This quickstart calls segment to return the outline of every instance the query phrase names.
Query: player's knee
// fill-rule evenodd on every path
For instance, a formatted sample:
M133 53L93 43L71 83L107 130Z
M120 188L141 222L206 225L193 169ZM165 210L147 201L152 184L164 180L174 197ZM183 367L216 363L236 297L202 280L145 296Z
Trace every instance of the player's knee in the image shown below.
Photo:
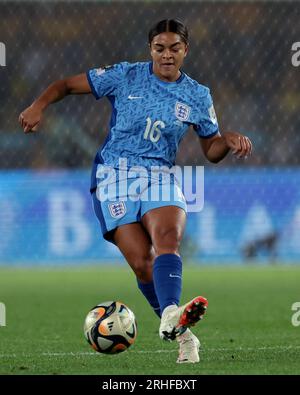
M153 278L152 273L152 267L150 268L140 267L135 269L135 274L138 280L145 283L151 282Z
M147 253L141 254L137 254L131 257L130 262L129 262L138 280L144 282L148 282L152 281L152 271L154 258L154 254L152 250Z
M152 280L152 262L151 265L147 265L149 264L143 266L141 265L136 266L134 270L136 276L139 281L144 282L151 282Z
M166 228L162 228L157 231L154 238L153 242L155 250L156 255L160 255L166 253L172 253L177 254L179 253L179 249L182 237L182 232L180 228L178 227Z

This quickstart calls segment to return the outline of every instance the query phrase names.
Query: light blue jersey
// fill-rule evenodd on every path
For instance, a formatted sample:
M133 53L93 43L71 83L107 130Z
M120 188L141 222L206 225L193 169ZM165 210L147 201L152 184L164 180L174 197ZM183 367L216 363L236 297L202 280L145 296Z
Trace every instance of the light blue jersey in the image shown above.
M126 158L128 167L142 166L150 170L151 166L166 166L171 168L174 164L179 144L189 126L193 126L197 134L203 138L208 138L218 133L218 124L209 89L183 73L176 82L165 82L156 77L152 70L152 62L143 62L133 63L123 62L104 68L94 69L87 71L87 77L94 95L97 99L106 96L112 104L112 114L109 133L102 147L98 150L95 160L92 174L91 191L96 189L96 170L99 162L117 169L120 163L120 158Z

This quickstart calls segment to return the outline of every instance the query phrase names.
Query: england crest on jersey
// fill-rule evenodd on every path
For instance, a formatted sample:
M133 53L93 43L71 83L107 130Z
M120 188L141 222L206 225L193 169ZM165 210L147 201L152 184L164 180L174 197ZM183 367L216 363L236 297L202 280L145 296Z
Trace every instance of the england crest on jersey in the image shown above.
M175 109L175 116L181 121L187 121L190 113L190 107L187 105L180 102L176 102Z
M113 218L120 218L124 216L126 212L126 207L124 202L122 201L118 202L117 202L109 204L109 209L110 213Z

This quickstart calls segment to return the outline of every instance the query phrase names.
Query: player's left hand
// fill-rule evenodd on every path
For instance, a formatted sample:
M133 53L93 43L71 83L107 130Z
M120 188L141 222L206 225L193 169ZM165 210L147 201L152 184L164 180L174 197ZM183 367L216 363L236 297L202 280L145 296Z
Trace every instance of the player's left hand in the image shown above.
M252 143L250 139L248 137L236 132L227 132L223 133L223 135L228 148L230 148L232 152L232 154L239 158L247 158L252 152Z
M42 116L42 112L41 108L37 105L36 104L32 104L32 105L25 109L19 116L19 122L24 130L25 133L29 133L36 132L40 123Z

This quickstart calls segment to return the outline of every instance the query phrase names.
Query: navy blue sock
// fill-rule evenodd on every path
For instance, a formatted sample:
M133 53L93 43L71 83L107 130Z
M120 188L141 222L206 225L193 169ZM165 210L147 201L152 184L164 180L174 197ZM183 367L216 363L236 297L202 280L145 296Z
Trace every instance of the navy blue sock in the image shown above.
M179 305L182 287L182 262L180 257L174 254L164 254L157 257L154 262L153 273L153 278L155 290L159 302L161 314L163 312L164 308L172 304Z
M137 279L138 286L141 291L153 309L154 311L158 316L159 317L161 317L160 311L160 307L155 290L153 281L152 281L148 283L142 283Z

